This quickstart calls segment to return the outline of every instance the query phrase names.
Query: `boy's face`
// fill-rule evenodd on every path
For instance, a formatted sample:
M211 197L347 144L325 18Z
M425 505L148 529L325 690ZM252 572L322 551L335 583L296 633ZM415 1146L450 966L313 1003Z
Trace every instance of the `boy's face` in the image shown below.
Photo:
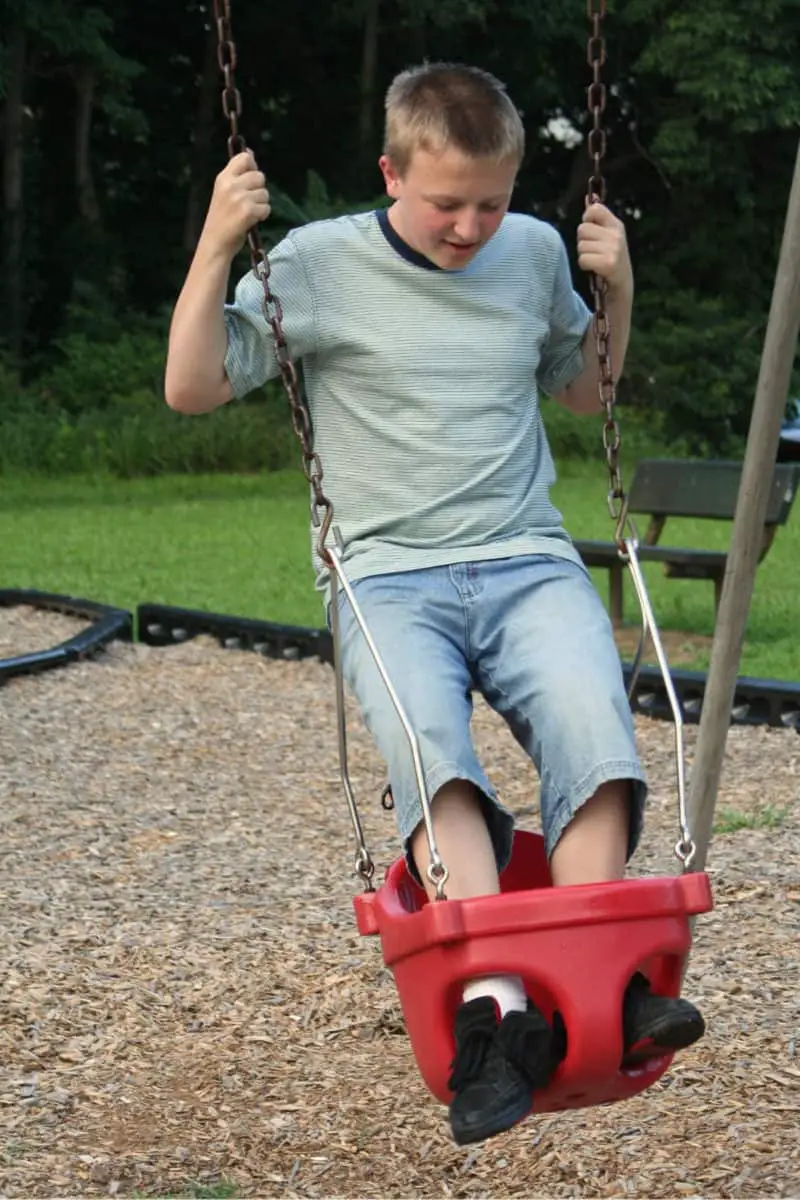
M385 181L387 193L396 202L389 211L391 224L406 243L442 269L455 270L465 267L493 235L507 212L519 165L515 159L501 162L469 157L452 148L435 153L419 148L414 151L406 173L401 178L389 157L384 155L379 162Z

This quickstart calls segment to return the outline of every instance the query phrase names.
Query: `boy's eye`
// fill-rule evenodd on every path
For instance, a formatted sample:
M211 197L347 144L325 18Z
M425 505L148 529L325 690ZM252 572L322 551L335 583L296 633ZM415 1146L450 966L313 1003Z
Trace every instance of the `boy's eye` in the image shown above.
M461 206L454 203L434 202L434 206L439 212L448 213L457 211ZM483 203L479 207L481 212L493 213L499 211L502 207L502 203Z

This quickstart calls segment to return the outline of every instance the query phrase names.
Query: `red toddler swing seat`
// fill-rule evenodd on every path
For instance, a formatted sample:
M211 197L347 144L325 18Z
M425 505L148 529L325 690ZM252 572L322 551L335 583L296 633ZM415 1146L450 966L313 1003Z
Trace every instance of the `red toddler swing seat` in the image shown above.
M691 942L689 917L712 909L711 887L705 873L553 888L541 835L516 831L510 863L502 875L500 896L430 902L400 858L389 867L382 887L353 898L358 928L362 935L379 934L385 962L393 972L413 1052L426 1085L443 1104L451 1099L448 1081L454 1051L453 1024L464 981L486 975L516 974L522 977L531 998L548 1017L558 1008L567 1027L567 1054L547 1088L535 1094L533 1108L538 1113L624 1100L652 1085L667 1069L673 1055L658 1056L628 1070L620 1067L623 1052L621 1018L624 988L636 970L642 970L660 995L679 996L683 965Z

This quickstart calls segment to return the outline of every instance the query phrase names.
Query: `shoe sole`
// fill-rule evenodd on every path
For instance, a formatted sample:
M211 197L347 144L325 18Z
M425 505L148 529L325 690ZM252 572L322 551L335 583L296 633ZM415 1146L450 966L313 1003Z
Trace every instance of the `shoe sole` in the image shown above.
M649 1059L667 1055L688 1047L701 1038L705 1031L705 1025L701 1017L688 1016L680 1020L671 1019L660 1024L656 1022L648 1032L626 1051L622 1061L622 1068L640 1065Z
M532 1103L530 1098L526 1098L524 1105L519 1103L508 1107L500 1113L494 1114L493 1119L478 1127L472 1126L468 1128L458 1127L451 1122L451 1128L454 1140L459 1145L466 1145L486 1140L502 1133L524 1120L532 1112Z

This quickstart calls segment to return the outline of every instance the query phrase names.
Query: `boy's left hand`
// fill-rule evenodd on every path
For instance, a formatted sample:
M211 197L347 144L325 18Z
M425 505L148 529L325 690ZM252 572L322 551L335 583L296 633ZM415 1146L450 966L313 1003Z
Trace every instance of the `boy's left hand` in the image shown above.
M578 263L583 270L594 273L606 281L610 290L615 291L632 288L633 282L632 268L628 251L625 226L607 207L598 201L587 206L577 232Z

